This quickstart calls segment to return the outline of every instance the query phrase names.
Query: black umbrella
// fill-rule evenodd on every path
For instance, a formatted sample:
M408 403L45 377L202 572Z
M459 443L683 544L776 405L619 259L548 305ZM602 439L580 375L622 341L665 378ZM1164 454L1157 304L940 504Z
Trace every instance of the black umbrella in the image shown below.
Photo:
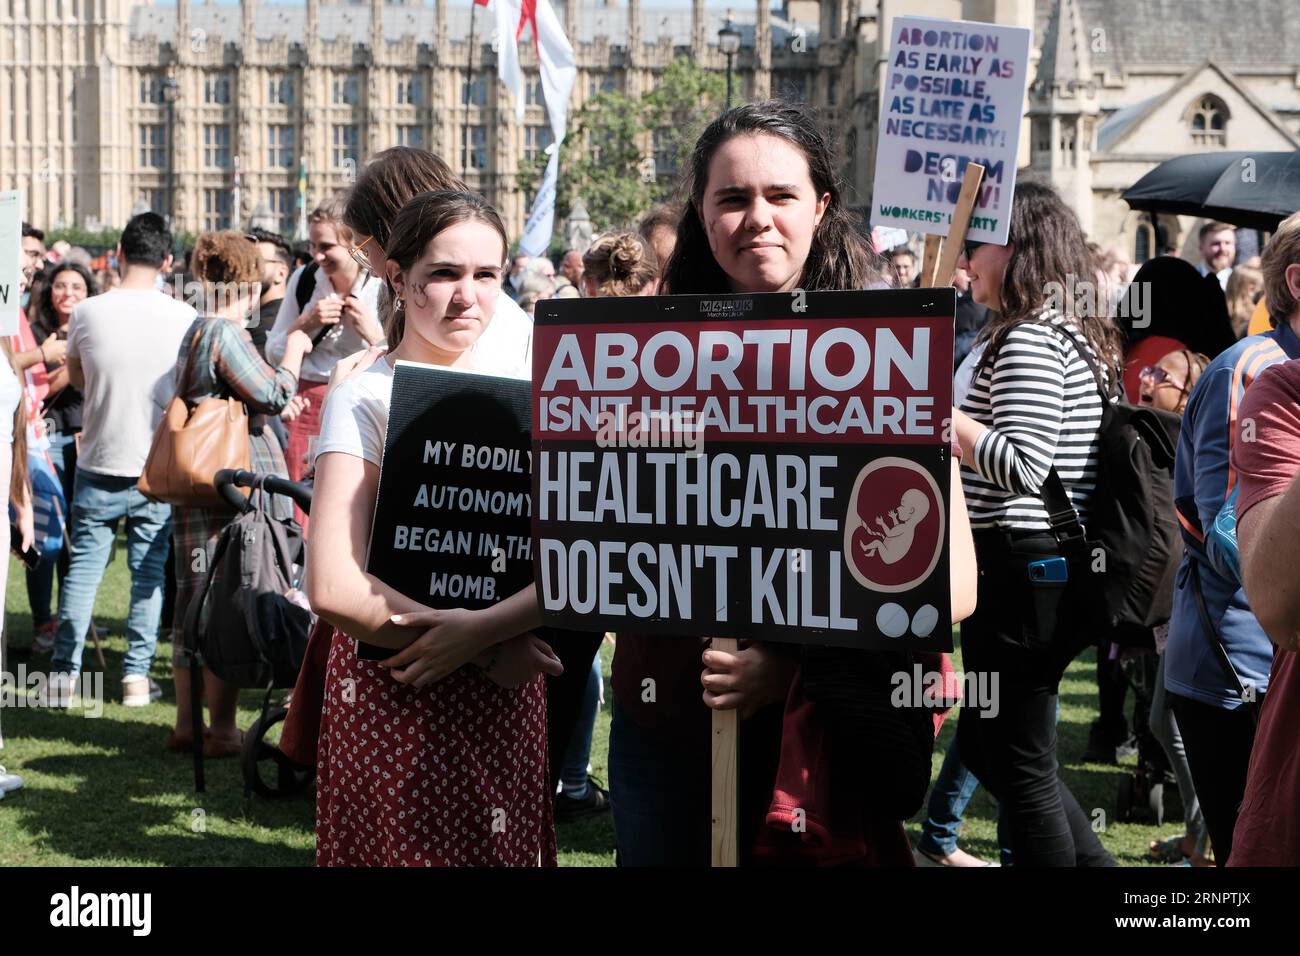
M1146 174L1121 196L1133 210L1185 215L1218 220L1249 228L1274 231L1281 220L1300 208L1300 151L1276 152L1229 151L1186 155L1164 162Z

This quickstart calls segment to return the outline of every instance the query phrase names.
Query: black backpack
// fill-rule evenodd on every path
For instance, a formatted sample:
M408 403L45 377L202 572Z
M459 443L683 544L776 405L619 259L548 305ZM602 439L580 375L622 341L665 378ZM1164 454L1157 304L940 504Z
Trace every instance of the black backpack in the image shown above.
M1151 628L1167 622L1171 614L1175 577L1181 557L1181 538L1174 505L1173 472L1181 419L1176 414L1114 400L1090 352L1067 330L1078 352L1090 368L1104 403L1099 436L1099 465L1096 489L1090 501L1088 526L1084 529L1053 466L1041 490L1051 529L1069 562L1070 582L1083 581L1077 606L1102 629L1139 631L1148 637Z
M300 544L291 540L289 529L264 511L265 490L257 494L258 506L236 516L221 532L210 565L186 611L183 637L190 668L193 708L196 790L204 790L202 762L202 667L207 666L217 677L240 688L264 688L263 724L273 689L294 686L305 653L312 615L284 597L293 585L293 563Z
M314 291L315 287L318 269L318 264L314 261L304 266L300 274L295 293L295 298L300 314L306 306Z

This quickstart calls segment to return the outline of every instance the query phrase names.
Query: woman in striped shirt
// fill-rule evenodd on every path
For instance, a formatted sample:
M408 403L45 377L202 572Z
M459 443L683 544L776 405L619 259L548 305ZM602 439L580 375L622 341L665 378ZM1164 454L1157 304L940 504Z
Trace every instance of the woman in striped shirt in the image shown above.
M1115 388L1120 351L1118 331L1109 319L1082 306L1098 297L1079 295L1093 275L1084 234L1075 215L1049 186L1031 182L1018 184L1006 246L969 242L959 264L969 272L974 300L993 311L980 336L986 350L961 408L954 410L954 428L963 452L963 480L980 570L977 609L961 626L965 670L999 677L997 713L963 714L958 733L962 759L997 798L1010 824L1012 849L1017 866L1113 865L1074 798L1057 776L1056 725L1058 684L1070 660L1095 637L1080 626L1061 548L1050 531L1042 494L1054 475L1085 525L1097 475L1103 404L1098 375L1108 393Z

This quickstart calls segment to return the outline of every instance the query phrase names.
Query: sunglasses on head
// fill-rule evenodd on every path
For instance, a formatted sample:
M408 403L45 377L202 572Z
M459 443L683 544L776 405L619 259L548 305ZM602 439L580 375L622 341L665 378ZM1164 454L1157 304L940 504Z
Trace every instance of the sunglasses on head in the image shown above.
M1146 380L1150 380L1153 385L1169 384L1173 385L1181 390L1183 388L1182 384L1177 381L1172 374L1162 367L1155 367L1147 366L1142 369L1140 373L1140 378Z
M359 266L368 272L371 266L369 256L364 250L366 245L371 242L374 238L373 236L366 236L359 244L353 245L349 243L347 247L348 254Z

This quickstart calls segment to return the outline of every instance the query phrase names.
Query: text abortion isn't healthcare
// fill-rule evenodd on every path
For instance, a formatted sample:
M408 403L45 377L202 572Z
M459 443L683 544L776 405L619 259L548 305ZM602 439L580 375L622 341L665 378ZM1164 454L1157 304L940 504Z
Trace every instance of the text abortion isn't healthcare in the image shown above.
M930 327L913 326L910 346L904 344L895 328L881 327L865 331L852 327L747 329L739 333L723 329L699 331L696 342L678 330L661 330L642 343L630 333L600 332L594 335L594 354L589 368L580 337L572 332L561 335L539 391L538 429L546 433L596 431L607 422L609 413L631 404L639 396L642 415L693 415L694 429L739 434L756 432L925 436L935 434L933 397L921 394L902 396L889 394L897 384L922 393L929 389ZM792 392L853 393L867 387L878 393L869 399L851 393L841 399L823 393L809 400ZM563 383L582 393L605 393L588 400L553 393ZM724 392L737 394L705 396L672 394L693 387L697 393ZM652 406L654 392L664 397ZM760 396L752 392L782 392Z

